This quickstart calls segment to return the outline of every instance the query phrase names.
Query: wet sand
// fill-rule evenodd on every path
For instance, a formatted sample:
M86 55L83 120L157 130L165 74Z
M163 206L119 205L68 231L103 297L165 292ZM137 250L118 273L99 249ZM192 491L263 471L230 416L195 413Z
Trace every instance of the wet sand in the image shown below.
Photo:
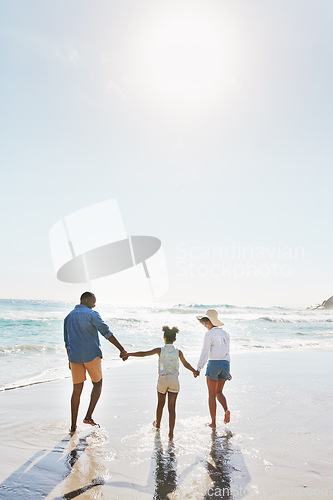
M204 372L197 380L181 366L181 390L177 403L177 418L174 442L168 441L167 409L165 408L160 432L151 427L155 412L157 359L133 359L104 372L103 393L93 416L102 427L97 430L81 423L88 402L91 385L87 380L81 402L78 432L72 437L68 434L70 413L71 380L67 379L13 390L0 393L0 437L2 462L0 498L27 499L83 498L130 499L168 498L173 499L234 498L333 498L332 455L333 433L331 423L333 404L333 378L332 353L319 351L241 353L232 357L233 380L227 383L225 392L231 411L231 422L226 427L223 423L223 411L218 407L218 426L215 432L203 424L209 421ZM194 365L196 360L188 359Z

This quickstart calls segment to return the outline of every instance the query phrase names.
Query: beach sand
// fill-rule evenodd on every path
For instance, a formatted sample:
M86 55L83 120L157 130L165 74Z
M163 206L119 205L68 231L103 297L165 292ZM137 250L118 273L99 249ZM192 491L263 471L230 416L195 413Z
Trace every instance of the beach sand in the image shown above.
M332 459L333 432L331 422L333 406L333 378L332 353L319 351L281 351L235 354L232 358L232 381L227 383L225 392L231 411L231 422L226 427L223 423L223 411L218 407L218 426L215 432L203 424L209 421L204 370L196 380L189 371L180 366L181 391L177 403L177 418L174 442L168 442L167 411L165 407L161 431L157 431L151 426L155 416L156 397L157 357L118 362L114 368L104 371L103 393L93 416L102 426L96 430L82 423L91 388L90 380L86 382L80 408L78 432L72 437L68 434L70 415L71 378L5 391L0 394L0 434L2 465L0 472L0 498L25 499L85 498L130 499L277 498L333 498ZM194 366L196 360L188 359Z

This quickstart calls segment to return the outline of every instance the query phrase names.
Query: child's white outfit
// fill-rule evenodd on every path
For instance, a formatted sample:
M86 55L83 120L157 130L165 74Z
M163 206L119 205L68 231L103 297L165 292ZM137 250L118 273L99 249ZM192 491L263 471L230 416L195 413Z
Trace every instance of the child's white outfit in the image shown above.
M161 349L158 366L159 375L157 385L157 391L163 394L169 391L169 392L178 393L180 389L179 380L179 350L174 347L173 344L165 344Z

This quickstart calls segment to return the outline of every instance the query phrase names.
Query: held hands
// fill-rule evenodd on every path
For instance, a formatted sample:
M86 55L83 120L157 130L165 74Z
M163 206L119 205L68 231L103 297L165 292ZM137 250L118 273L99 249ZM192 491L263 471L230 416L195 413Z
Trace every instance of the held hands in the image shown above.
M127 360L129 356L126 350L124 350L120 352L120 355L119 355L122 360L125 361Z
M194 378L196 378L200 375L200 371L197 370L194 372L193 373Z

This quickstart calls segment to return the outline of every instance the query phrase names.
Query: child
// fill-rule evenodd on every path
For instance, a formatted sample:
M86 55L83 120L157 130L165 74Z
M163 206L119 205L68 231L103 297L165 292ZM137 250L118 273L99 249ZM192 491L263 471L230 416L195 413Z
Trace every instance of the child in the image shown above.
M186 360L182 352L173 346L176 339L176 335L179 331L177 327L170 328L167 326L163 327L165 345L148 351L131 352L126 354L129 356L143 357L155 354L159 354L159 364L158 362L159 376L157 386L158 403L156 413L156 420L153 424L158 430L160 427L161 420L167 393L168 395L169 427L169 439L172 440L175 423L175 409L176 401L179 390L179 382L178 378L179 372L179 358L184 366L191 371L196 378L199 374Z

